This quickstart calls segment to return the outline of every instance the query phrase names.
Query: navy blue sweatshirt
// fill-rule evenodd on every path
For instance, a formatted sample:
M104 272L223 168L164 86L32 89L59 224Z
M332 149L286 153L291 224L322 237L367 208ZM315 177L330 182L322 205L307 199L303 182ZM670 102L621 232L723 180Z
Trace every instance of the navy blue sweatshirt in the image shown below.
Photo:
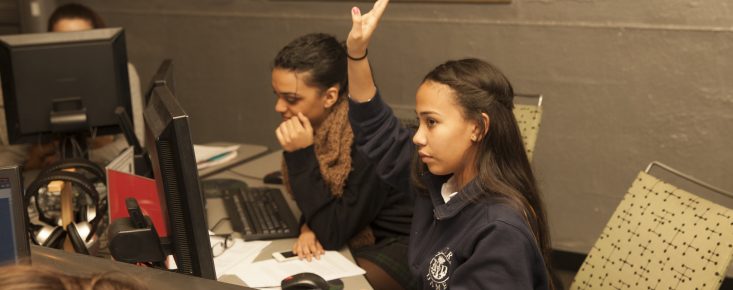
M403 191L409 191L415 194L415 208L412 221L408 260L411 270L417 276L420 289L549 289L543 257L530 229L517 210L505 203L488 200L469 202L467 198L481 193L481 189L475 179L471 181L446 203L441 196L441 186L451 176L438 176L427 173L421 177L427 188L427 194L418 192L410 183L411 159L416 149L412 141L413 132L403 128L378 93L371 101L363 103L350 102L350 118L358 148L366 153L368 157L376 163L378 173L382 179Z
M413 204L413 197L406 191L400 192L380 179L375 172L374 165L352 145L352 169L347 178L343 194L340 198L333 197L321 174L319 165L313 145L290 153L284 152L284 159L288 169L289 179L294 198L302 212L304 220L315 233L319 241L326 250L337 250L344 246L354 235L369 225L377 241L383 238L409 235Z

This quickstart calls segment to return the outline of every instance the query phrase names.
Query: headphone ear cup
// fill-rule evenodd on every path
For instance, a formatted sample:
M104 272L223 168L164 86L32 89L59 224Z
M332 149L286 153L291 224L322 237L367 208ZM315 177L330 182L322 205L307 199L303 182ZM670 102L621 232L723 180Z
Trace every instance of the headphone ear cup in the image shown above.
M89 255L89 251L87 248L85 241L85 237L83 237L76 225L76 223L70 223L67 227L67 233L72 245L76 252L82 254ZM86 233L87 235L90 233Z
M76 222L90 222L95 219L97 214L96 212L97 208L92 206L86 205L85 205L77 212L76 213Z
M40 226L40 229L34 234L33 239L37 244L46 247L59 248L63 241L66 234L62 227L56 226L46 226Z

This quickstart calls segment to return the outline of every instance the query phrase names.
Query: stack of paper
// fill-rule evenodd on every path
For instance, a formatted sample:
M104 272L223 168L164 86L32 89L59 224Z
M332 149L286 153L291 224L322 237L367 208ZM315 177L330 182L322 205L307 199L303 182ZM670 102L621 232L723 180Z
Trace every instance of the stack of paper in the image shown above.
M197 167L199 170L220 164L228 161L234 159L237 155L237 150L239 149L239 145L235 145L222 147L218 146L194 145L195 157L196 157Z

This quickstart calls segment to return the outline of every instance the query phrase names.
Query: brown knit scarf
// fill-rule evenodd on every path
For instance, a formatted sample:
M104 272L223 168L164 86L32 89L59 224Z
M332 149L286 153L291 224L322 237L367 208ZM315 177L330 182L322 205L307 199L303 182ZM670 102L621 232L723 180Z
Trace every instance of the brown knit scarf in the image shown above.
M331 193L334 197L339 198L343 195L347 177L350 173L352 164L351 151L354 135L348 119L348 101L341 100L333 106L329 114L314 134L314 147L320 170L322 176ZM349 240L349 245L352 249L375 244L375 239L370 227L368 226ZM288 177L288 168L283 160L282 167L282 174L284 183L288 192L292 195L292 191Z

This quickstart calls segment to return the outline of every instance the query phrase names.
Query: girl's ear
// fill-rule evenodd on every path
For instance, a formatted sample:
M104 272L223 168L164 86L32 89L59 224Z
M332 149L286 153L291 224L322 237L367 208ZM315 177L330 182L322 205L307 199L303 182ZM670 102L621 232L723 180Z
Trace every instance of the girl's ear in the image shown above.
M482 125L478 123L474 124L474 127L472 133L472 141L476 142L480 142L488 133L489 129L490 121L489 115L485 113L481 113L481 115L480 122L484 124L483 128L479 125Z
M326 90L324 97L324 108L328 109L332 107L338 100L339 96L339 87L337 86L332 86Z

